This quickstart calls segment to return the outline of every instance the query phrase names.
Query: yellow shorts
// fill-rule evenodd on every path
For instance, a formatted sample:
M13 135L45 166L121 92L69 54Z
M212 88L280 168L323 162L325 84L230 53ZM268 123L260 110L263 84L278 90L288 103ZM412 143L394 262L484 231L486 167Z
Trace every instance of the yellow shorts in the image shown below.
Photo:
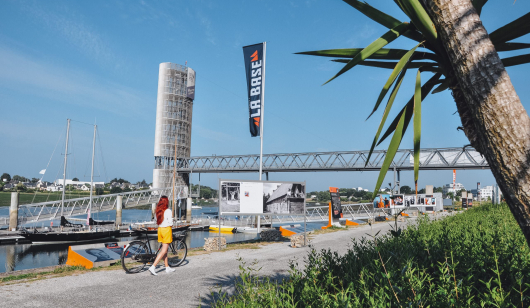
M158 228L158 242L168 244L172 242L173 241L172 232L172 228L170 226L166 227Z

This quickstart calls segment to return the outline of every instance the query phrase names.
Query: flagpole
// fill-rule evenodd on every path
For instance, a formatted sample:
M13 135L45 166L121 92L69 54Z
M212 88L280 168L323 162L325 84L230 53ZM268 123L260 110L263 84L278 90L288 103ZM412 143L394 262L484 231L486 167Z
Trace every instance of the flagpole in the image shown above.
M266 42L263 42L263 74L262 85L261 108L260 131L260 157L259 176L259 180L262 181L263 165L263 136L264 128L263 130L264 124L264 112L265 94L266 60ZM258 235L260 232L260 216L258 213L257 225L257 229Z

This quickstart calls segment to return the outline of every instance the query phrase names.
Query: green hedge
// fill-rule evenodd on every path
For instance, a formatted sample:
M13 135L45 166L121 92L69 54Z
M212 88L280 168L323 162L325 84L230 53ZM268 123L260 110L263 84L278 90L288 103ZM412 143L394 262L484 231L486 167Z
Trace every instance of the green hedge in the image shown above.
M431 220L427 217L420 218L419 224L393 234L377 235L373 238L354 241L346 254L342 256L330 251L311 251L301 269L292 263L289 278L279 283L259 276L253 267L241 266L241 278L236 287L235 295L222 294L215 304L218 307L530 307L530 253L523 235L506 205L484 205L442 220Z

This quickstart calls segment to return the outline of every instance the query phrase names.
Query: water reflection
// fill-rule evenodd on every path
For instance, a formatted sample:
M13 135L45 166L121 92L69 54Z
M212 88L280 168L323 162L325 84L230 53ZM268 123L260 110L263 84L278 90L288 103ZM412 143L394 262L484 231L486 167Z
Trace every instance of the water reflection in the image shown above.
M72 244L49 244L43 245L19 244L17 245L0 245L0 263L5 265L2 269L0 266L0 272L9 272L19 270L44 267L65 264L67 259L68 251L68 247ZM198 231L194 231L187 234L186 241L188 248L203 247L205 238L218 236L218 232ZM131 222L138 221L144 221L150 218L150 210L132 210L123 210L123 220ZM222 233L222 236L226 237L227 243L243 241L257 238L257 234L253 233ZM136 239L145 239L145 235L119 238L112 240L93 242L94 243L129 241ZM205 208L193 211L194 216L210 212L216 212L217 208ZM106 212L99 215L99 219L106 220L115 218L115 212ZM151 248L155 250L158 248L157 237L153 235L150 239ZM319 228L322 224L314 224L308 224L308 230ZM91 244L86 241L78 245ZM37 227L44 223L36 223ZM45 225L49 226L49 221Z

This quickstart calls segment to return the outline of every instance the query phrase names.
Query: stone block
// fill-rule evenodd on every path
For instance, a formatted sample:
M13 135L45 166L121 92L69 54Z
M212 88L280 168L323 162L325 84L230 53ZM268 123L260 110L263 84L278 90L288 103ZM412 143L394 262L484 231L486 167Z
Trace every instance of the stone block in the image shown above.
M216 251L226 249L226 238L224 237L212 237L208 238L205 238L204 250L207 251Z
M291 247L296 248L304 247L304 234L302 233L300 234L298 234L291 236Z
M271 230L264 230L260 232L260 237L262 241L277 241L281 240L282 236L282 232L278 230L274 229L269 229Z

